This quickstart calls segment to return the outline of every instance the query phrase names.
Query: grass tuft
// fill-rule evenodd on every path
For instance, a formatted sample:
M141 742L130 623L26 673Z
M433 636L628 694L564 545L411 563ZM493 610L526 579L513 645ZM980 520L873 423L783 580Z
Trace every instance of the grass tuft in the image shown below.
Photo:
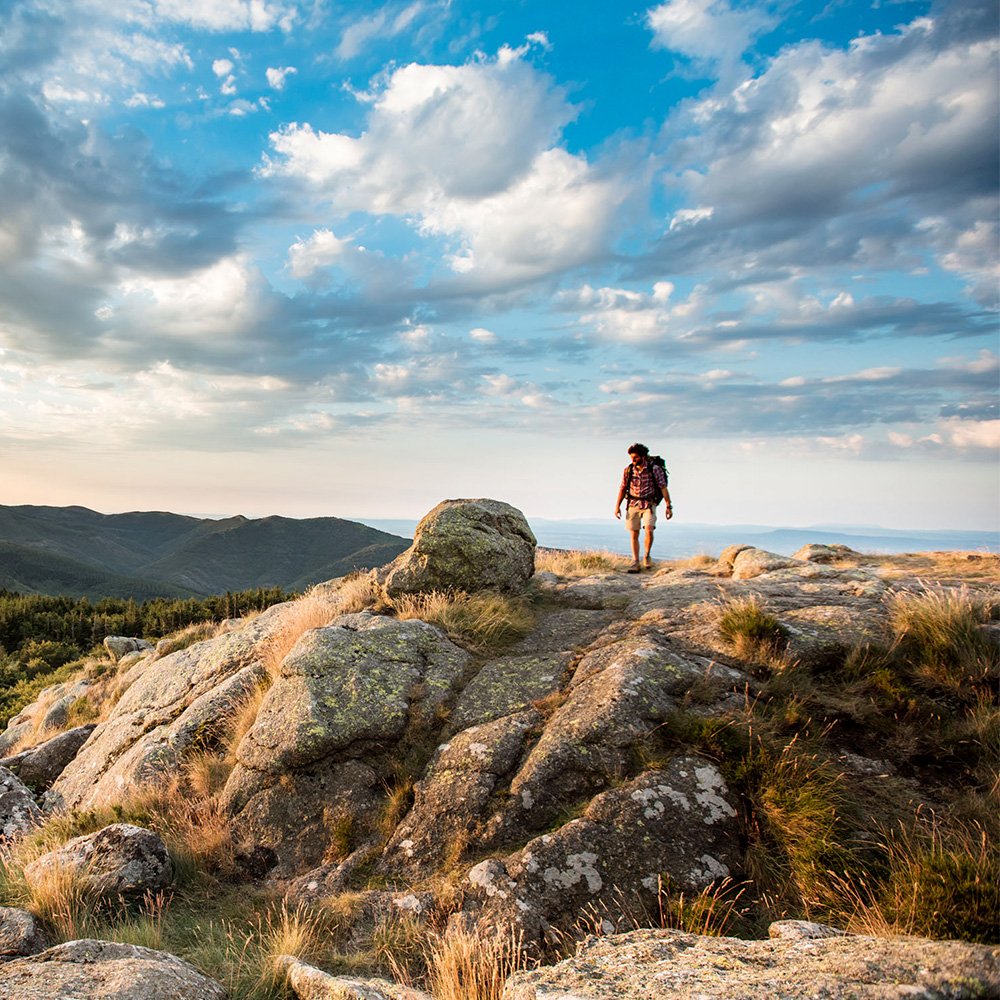
M727 601L721 606L718 624L720 630L731 646L735 655L740 658L764 664L772 664L779 659L787 637L787 632L774 616L765 610L758 596L752 595Z
M535 572L550 572L562 577L576 578L600 574L623 572L630 564L632 560L610 551L590 551L547 549L538 549L536 553Z
M535 616L528 601L524 597L488 592L475 593L434 591L426 594L402 595L392 600L399 619L419 619L439 626L455 641L475 652L485 653L499 650L528 634L535 625Z

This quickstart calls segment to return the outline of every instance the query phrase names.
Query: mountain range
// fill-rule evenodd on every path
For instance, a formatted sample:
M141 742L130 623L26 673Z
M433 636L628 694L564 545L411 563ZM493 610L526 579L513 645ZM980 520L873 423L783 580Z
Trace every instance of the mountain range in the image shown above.
M191 597L270 586L297 591L311 584L386 563L408 547L410 540L355 522L332 517L297 519L274 516L251 520L241 515L218 520L162 512L99 513L84 507L0 506L0 588L27 594L59 594L96 599L103 597Z

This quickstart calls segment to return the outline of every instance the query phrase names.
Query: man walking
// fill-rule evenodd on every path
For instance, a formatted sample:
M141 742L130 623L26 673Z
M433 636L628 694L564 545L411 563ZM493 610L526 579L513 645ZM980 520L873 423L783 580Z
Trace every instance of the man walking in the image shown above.
M665 517L669 520L672 516L672 506L665 475L661 467L648 461L649 450L644 444L634 443L627 449L632 463L624 469L614 512L615 519L621 519L621 505L626 496L626 528L630 532L633 563L628 569L629 573L640 573L639 548L639 536L641 528L645 528L645 551L643 566L647 569L652 568L651 551L656 520L656 507L661 497L665 500Z

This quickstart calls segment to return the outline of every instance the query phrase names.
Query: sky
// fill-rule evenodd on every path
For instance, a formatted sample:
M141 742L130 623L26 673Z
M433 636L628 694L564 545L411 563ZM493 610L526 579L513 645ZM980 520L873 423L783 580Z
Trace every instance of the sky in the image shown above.
M496 496L539 518L609 517L629 444L639 440L666 458L677 519L706 523L848 524L1000 530L1000 341L998 337L998 18L995 0L759 0L670 0L651 4L582 0L352 2L273 0L10 0L0 5L0 503L263 516L419 517L444 497Z

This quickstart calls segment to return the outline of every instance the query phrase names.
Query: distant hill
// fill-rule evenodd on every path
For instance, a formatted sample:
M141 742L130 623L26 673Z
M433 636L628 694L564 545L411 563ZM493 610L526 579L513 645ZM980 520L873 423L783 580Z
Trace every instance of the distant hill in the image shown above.
M275 516L255 520L237 516L221 520L203 519L165 512L135 512L107 515L82 507L0 506L0 587L29 594L63 594L98 599L102 597L193 597L272 585L293 591L362 568L368 568L387 563L407 547L409 540L365 525L337 518L295 519Z

